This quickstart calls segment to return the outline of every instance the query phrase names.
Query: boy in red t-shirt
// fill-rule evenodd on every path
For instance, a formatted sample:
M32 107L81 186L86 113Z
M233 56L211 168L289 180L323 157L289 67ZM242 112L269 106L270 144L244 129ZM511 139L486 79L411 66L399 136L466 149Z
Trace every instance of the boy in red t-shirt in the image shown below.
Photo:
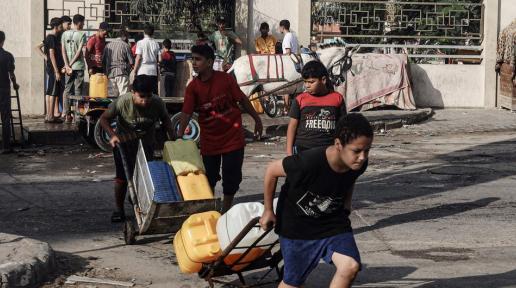
M336 124L339 119L346 114L346 106L343 97L340 93L334 91L330 82L328 72L324 65L318 61L310 61L304 65L301 73L303 78L306 91L295 98L292 102L289 115L290 119L287 132L287 155L297 154L302 151L318 147L325 147L332 144Z
M211 187L214 188L220 177L221 164L222 164L223 208L223 213L231 207L234 195L238 191L242 178L242 169L245 142L239 103L244 109L255 120L255 137L260 138L263 128L260 118L253 108L249 100L240 89L235 79L227 73L212 70L215 57L213 49L207 45L197 45L192 47L192 66L198 76L192 80L186 89L179 130L176 137L181 138L191 116L194 111L199 113L199 122L201 129L200 145L207 176Z
M104 73L103 65L102 62L104 51L106 44L106 39L109 28L108 22L102 22L99 26L97 33L89 38L87 42L85 54L85 58L88 66L88 71L90 75L98 73Z
M163 49L160 55L160 64L159 62L161 81L160 79L161 87L161 96L170 97L177 96L179 95L175 95L175 86L177 65L176 56L172 49L172 44L169 39L165 39L162 43L163 45Z

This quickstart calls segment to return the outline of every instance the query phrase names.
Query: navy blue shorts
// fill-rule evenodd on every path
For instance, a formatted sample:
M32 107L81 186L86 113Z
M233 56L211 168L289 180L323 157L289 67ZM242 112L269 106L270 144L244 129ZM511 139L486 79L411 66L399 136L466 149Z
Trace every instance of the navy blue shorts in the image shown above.
M284 283L293 286L300 286L305 282L309 275L316 267L321 259L330 265L332 262L332 256L334 252L353 258L361 266L360 255L352 232L347 232L323 239L313 240L289 239L284 237L280 237L280 245L284 261L284 275L283 279Z

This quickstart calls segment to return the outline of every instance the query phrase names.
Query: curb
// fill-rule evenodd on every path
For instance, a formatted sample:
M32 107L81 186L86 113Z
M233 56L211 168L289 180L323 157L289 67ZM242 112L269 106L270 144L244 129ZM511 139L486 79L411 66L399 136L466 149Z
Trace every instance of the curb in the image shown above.
M433 116L433 109L427 108L425 109L420 109L413 111L382 110L361 112L369 121L375 132L384 132L393 129L401 128L405 125L413 125L427 120ZM286 136L288 125L288 118L263 119L262 117L266 134L272 137L277 136Z
M52 272L55 266L54 252L49 244L21 236L9 234L0 233L0 254L4 259L0 259L0 288L29 287L36 287L41 283L47 280L47 276Z

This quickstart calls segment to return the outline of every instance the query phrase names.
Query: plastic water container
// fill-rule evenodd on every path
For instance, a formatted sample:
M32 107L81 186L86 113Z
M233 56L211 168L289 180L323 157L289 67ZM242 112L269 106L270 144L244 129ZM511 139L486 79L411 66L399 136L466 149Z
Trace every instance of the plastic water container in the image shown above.
M217 233L222 251L226 249L234 239L252 219L262 216L264 209L263 203L255 202L249 203L241 203L234 206L226 213L222 215L217 224ZM258 227L254 227L249 232L236 247L242 247L251 246L265 231ZM249 254L239 262L251 262L262 255L268 247L263 247L264 249L258 247L251 250ZM226 258L225 263L229 265L235 263L238 259L246 250L246 248L233 249L230 255ZM271 230L257 245L269 245L274 243L279 237ZM241 264L233 267L233 271L239 271L249 264Z
M154 191L153 201L160 204L165 203L171 203L175 202L182 201L182 198L176 181L175 176L170 166L166 162L162 161L152 161L148 162L148 166L153 185Z
M207 263L215 261L221 255L221 251L216 231L216 225L217 221L220 217L220 213L214 211L210 211L191 215L184 223L180 231L174 237L173 245L176 256L181 272L186 273L198 273L202 267L202 263Z
M179 140L165 142L164 146L163 155L163 160L173 167L174 172L178 175L185 175L193 172L195 173L201 171L205 174L205 170L201 155L196 143L192 140L188 140L178 139Z
M89 97L96 98L107 98L108 96L108 77L104 74L96 73L98 74L95 74L90 76L89 90Z
M207 199L213 199L214 197L213 193L208 181L207 177L202 173L190 173L183 176L177 176L177 181L184 201L196 200Z

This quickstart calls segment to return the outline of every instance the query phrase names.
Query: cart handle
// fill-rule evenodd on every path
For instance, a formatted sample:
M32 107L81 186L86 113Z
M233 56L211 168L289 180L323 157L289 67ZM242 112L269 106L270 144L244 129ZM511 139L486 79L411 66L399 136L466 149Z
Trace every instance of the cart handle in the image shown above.
M121 144L117 142L116 147L121 157L123 166L127 181L127 188L130 194L130 197L132 201L134 208L136 218L139 226L140 226L142 220L141 219L139 213L137 213L139 206L138 199L137 199L132 178L131 179L127 161L124 150L123 149Z

